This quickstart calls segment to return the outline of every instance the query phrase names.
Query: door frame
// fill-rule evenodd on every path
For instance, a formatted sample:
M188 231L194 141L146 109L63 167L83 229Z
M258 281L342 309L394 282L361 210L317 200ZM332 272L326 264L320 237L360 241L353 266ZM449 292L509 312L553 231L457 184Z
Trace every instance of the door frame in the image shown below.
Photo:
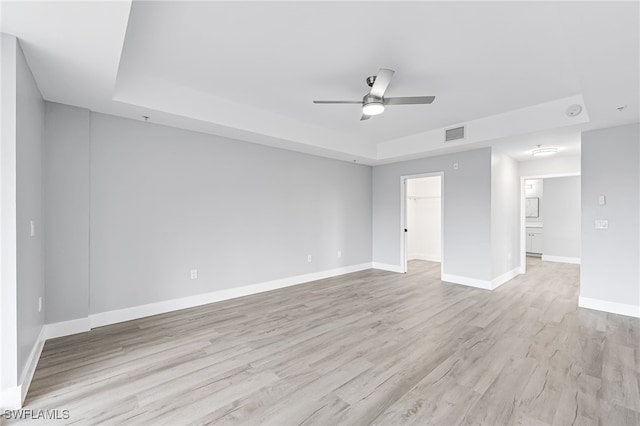
M445 197L444 188L444 174L443 170L438 172L432 172L408 175L404 175L400 177L401 194L400 241L400 259L402 272L406 274L408 269L407 262L407 233L403 230L407 229L407 211L406 207L407 201L407 197L406 184L407 180L432 177L440 177L441 193L441 224L440 228L441 240L441 266L440 270L442 276L444 272L445 253L444 250L444 201Z
M581 172L571 172L567 173L561 173L526 176L520 176L520 251L520 274L526 274L526 211L525 213L526 194L525 181L529 179L543 179L566 177L581 176ZM543 230L544 228L544 222L543 224Z

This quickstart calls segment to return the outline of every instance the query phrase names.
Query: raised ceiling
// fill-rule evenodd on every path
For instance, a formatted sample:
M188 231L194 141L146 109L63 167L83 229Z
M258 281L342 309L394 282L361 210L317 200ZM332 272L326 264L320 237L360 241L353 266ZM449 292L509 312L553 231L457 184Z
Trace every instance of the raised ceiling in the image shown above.
M2 31L18 36L45 99L137 119L148 114L154 122L276 146L370 164L491 145L498 140L503 148L509 140L535 142L537 133L557 145L565 143L575 147L578 131L639 121L639 10L637 2L220 2L51 2L2 2ZM360 100L368 89L364 79L382 67L396 70L387 96L436 95L436 101L430 105L388 107L383 114L361 123L358 105L314 105L312 99ZM445 145L444 129L461 124L467 125L467 139ZM583 113L569 118L564 111L571 104L581 104Z

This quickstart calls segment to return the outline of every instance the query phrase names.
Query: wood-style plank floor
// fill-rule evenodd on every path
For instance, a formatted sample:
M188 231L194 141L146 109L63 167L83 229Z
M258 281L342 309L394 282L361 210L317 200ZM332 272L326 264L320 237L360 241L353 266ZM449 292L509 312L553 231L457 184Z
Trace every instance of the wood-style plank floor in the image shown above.
M439 264L412 260L408 275L369 270L265 293L109 326L47 342L26 401L26 409L69 409L70 419L55 424L127 424L366 425L415 424L640 425L640 320L578 308L579 266L529 259L528 272L492 292L439 281Z

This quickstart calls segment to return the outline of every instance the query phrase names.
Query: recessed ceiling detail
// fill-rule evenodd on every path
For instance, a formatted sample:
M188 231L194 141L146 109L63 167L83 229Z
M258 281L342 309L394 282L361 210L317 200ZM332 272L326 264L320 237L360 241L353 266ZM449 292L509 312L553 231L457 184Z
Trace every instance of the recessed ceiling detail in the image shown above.
M639 100L627 94L639 92L639 6L637 2L373 2L364 7L358 2L132 2L3 2L2 31L17 35L45 99L131 118L152 116L154 122L305 152L369 164L489 145L495 140L570 127L577 131L638 122ZM431 106L387 105L382 115L360 123L364 77L378 74L381 65L397 70L383 98L425 93L438 98ZM467 137L444 147L444 132L465 123ZM312 99L354 99L361 105L336 105L320 109ZM386 23L369 33L352 23L364 21ZM583 111L569 118L566 109L577 104ZM331 31L318 32L318 26L330 24Z

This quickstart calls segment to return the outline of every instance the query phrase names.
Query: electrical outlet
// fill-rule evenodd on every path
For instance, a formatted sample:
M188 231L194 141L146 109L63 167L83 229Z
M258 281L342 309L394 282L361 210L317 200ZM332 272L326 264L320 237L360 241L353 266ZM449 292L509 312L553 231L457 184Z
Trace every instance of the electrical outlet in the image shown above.
M38 300L38 312L41 312L42 310L42 297L39 297Z
M190 279L193 280L197 279L198 277L198 270L196 269L192 269L190 272Z
M342 253L341 250L338 250L337 253L337 257L340 258L342 257Z
M308 255L307 258L307 262L312 262L312 255Z
M595 229L602 229L600 230L608 229L608 220L605 220L601 219L599 220L595 220Z
M456 162L457 163L453 163L453 168L454 170L458 170L459 166L460 165Z

